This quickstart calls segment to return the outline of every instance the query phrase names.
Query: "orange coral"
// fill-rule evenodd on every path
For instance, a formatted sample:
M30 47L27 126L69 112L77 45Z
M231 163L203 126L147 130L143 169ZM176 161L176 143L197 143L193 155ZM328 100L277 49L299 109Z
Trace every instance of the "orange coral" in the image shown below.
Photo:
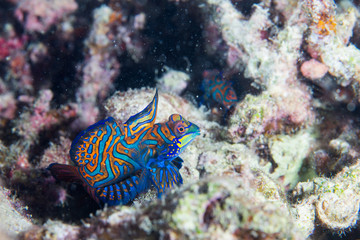
M112 12L109 19L109 23L115 23L113 22L121 23L122 21L122 14L119 12Z
M330 17L325 14L323 14L320 16L320 20L317 23L316 27L319 29L318 33L322 35L327 35L331 33L331 32L336 33L336 21L334 17L332 16L330 16Z
M335 10L336 6L334 1L332 0L305 0L305 4L307 11L309 15L312 19L312 25L318 30L317 33L325 36L330 34L331 33L336 33L336 27Z

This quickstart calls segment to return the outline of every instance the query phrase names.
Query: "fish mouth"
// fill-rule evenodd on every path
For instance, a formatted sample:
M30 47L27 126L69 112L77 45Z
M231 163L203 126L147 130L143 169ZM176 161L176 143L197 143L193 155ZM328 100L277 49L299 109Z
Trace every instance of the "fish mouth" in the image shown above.
M196 136L200 135L200 128L196 125L192 123L191 124L188 130L188 133L183 136L179 139L180 144L177 145L182 149L186 148L195 138Z

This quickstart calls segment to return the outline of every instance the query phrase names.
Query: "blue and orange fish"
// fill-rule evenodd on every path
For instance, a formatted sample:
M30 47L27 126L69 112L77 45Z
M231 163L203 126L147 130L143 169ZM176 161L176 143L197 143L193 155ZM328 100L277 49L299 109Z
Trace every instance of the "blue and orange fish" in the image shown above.
M96 202L112 205L126 204L131 201L139 194L147 190L151 185L155 185L159 198L166 190L182 183L182 177L179 172L183 162L179 155L200 133L199 127L188 121L178 114L172 114L167 122L155 124L157 111L158 95L157 90L151 103L142 111L128 119L124 124L118 123L111 117L96 123L79 134L72 143L70 151L71 159L76 166L53 163L48 168L56 179L61 180L81 183Z
M226 112L230 110L235 106L238 101L238 99L232 85L232 82L228 80L223 77L222 73L217 70L207 70L203 72L203 80L201 88L204 92L204 101L211 106L215 106L221 108Z

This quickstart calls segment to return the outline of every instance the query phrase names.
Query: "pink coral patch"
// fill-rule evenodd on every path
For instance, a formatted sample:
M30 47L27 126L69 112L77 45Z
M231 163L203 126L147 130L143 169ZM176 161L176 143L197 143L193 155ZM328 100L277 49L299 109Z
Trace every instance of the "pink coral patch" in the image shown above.
M307 78L312 80L319 79L325 76L325 75L328 71L328 67L324 64L314 59L312 59L307 61L302 64L300 70L303 76Z

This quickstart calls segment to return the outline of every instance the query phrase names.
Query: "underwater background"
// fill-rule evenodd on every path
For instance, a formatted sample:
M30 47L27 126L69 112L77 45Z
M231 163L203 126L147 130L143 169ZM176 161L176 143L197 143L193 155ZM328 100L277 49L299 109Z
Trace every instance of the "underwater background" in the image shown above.
M0 0L0 239L281 239L360 239L359 207L360 199L360 0L351 0L129 0ZM158 89L157 122L166 122L172 114L179 114L200 128L200 134L180 155L183 161L179 171L183 182L158 198L156 188L152 187L125 205L100 206L80 184L57 181L47 167L52 163L72 164L69 151L76 136L91 125L112 116L120 126L147 106Z

